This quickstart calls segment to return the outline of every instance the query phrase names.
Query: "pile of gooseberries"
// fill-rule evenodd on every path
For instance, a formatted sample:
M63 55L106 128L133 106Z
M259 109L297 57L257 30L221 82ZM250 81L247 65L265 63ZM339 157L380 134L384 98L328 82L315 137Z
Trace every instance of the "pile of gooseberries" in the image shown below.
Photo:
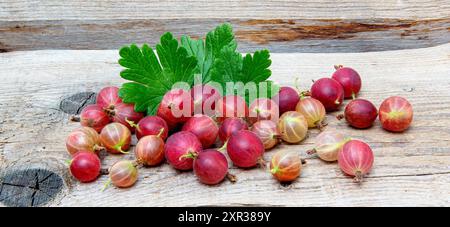
M331 78L322 78L313 82L310 91L299 92L298 88L281 87L277 95L272 98L258 98L248 103L243 97L235 95L221 95L214 87L207 85L196 85L191 90L173 89L164 94L155 116L146 116L142 113L136 112L133 104L123 102L118 93L119 87L104 87L98 94L96 103L85 107L78 118L82 127L76 129L70 133L66 140L67 151L72 157L69 169L74 178L82 182L92 182L104 173L109 175L109 182L119 188L132 187L139 179L138 168L161 166L165 162L178 171L193 171L199 182L208 185L220 184L225 178L235 183L236 177L229 173L231 164L237 168L248 169L259 166L270 174L280 182L291 182L300 177L305 161L298 152L284 149L273 153L271 160L264 160L266 151L273 150L281 143L287 145L300 143L308 138L309 130L318 129L320 134L315 138L314 147L306 152L309 159L315 156L326 162L336 162L344 173L354 177L355 182L361 182L370 171L374 162L374 156L372 150L368 144L360 140L353 139L336 130L327 129L326 113L339 110L345 99L352 99L346 106L343 114L338 115L338 119L344 119L352 128L365 129L373 126L377 116L384 129L393 132L403 132L411 125L413 114L411 105L406 99L396 96L390 97L383 102L378 110L373 103L366 99L356 98L361 89L361 77L353 68L337 66ZM106 170L101 168L102 157L100 153L115 155L134 154L133 159L120 160ZM138 143L132 144L133 133L136 137Z

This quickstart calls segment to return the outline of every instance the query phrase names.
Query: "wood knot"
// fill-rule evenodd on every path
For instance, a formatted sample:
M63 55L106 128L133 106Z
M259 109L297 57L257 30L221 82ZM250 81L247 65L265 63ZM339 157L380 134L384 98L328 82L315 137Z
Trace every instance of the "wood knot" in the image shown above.
M0 180L0 200L5 206L18 207L33 207L42 205L52 200L61 192L64 187L64 182L61 176L49 170L37 168L26 169L9 171L7 170Z
M90 104L94 104L96 100L96 93L92 92L81 92L72 95L61 100L59 108L62 111L69 114L80 114L80 113L84 107Z

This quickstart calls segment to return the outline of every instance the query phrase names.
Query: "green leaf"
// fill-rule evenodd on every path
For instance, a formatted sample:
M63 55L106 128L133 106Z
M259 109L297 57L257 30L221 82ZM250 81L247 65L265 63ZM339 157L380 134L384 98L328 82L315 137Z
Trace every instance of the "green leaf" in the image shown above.
M222 84L224 91L226 82L242 82L244 85L250 82L254 82L259 92L260 86L259 82L264 82L270 77L271 73L269 68L271 64L270 55L267 50L258 51L253 54L255 55L248 54L243 58L241 54L235 51L231 48L225 47L221 52L221 57L216 59L211 72L212 76L212 80L221 84ZM258 94L258 97L272 97L276 94L270 88L274 87L268 86L267 94ZM248 91L245 94L246 101L249 103L254 100L249 97ZM235 89L234 94L240 94Z
M197 72L201 74L203 77L205 71L209 70L211 64L205 63L205 48L203 40L198 40L192 39L188 36L182 36L181 39L181 45L186 49L189 56L193 56L196 57L197 61Z
M255 82L259 82L267 80L271 75L271 71L269 68L271 64L270 55L268 50L263 50L257 51L253 55L248 54L244 57L242 69L242 80L246 82L254 81Z
M161 38L160 43L156 47L157 57L153 50L145 43L140 50L135 44L121 48L119 52L120 57L119 64L125 68L120 74L121 77L132 82L124 83L119 91L119 95L125 103L135 103L135 111L142 112L146 111L150 115L155 114L158 106L165 93L171 89L174 83L182 81L192 85L197 61L195 57L189 56L185 48L180 46L177 40L173 37L171 33L165 33Z
M220 55L222 57L215 59L211 72L211 80L217 82L223 85L227 82L236 82L240 81L244 82L246 81L242 81L241 73L243 61L242 56L240 53L234 51L232 47L226 47L222 49Z
M228 47L234 51L236 50L237 46L231 25L227 23L225 23L220 26L216 27L214 31L211 31L207 34L206 39L206 51L212 53L213 57L215 58L220 57L221 52L224 47Z
M197 60L197 70L202 76L203 83L211 82L211 69L213 66L215 59L221 57L221 52L224 47L228 47L235 51L237 46L232 29L231 24L225 23L215 28L215 30L209 32L206 37L206 41L204 43L202 39L196 40L186 36L181 37L181 43L183 47L187 50L189 56L194 56Z

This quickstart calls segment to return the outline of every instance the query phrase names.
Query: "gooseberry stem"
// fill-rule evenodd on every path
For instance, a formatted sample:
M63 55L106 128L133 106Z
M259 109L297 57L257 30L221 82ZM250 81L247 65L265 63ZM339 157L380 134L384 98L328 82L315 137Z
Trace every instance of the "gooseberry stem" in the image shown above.
M359 183L361 183L363 179L363 175L361 171L356 171L355 174L354 182Z
M134 122L135 121L128 120L128 118L125 118L125 121L132 127L137 129L138 131L139 129L139 125Z
M102 188L101 192L105 191L110 185L112 181L111 181L110 177L105 183L103 188Z
M109 174L109 170L105 168L101 168L103 169L100 169L100 174L103 175L108 175Z
M279 166L275 166L275 167L270 170L270 171L272 174L276 174L278 171L279 170Z
M344 65L334 65L335 70L337 70L344 67L342 66Z
M183 160L181 159L190 158L195 159L198 155L197 153L190 151L189 152L179 157L179 161Z
M225 149L226 151L227 146L228 140L227 140L222 147L219 148L218 151L223 153L224 151Z
M71 115L69 118L70 121L75 122L80 122L81 118L80 120L80 117L75 115Z
M266 161L262 158L264 157L260 157L258 160L258 164L261 168L266 169Z
M237 177L235 175L228 173L227 172L226 178L232 183L236 183L237 181Z
M123 154L127 154L130 152L126 151L123 151L121 147L123 145L119 144L113 148Z
M162 127L157 135L158 138L160 138L164 131L164 127L163 129Z
M94 151L99 152L104 151L107 149L105 147L95 144L93 148Z
M312 149L306 151L306 152L308 155L312 155L317 153L316 149L314 148Z

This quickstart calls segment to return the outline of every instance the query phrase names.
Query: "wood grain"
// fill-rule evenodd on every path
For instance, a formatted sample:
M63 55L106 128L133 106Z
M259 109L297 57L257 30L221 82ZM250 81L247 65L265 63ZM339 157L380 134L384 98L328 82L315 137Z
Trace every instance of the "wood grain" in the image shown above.
M172 31L176 37L187 34L193 37L204 37L207 32L222 23L229 22L233 25L239 45L239 49L243 52L253 52L258 49L266 48L273 52L361 52L406 49L434 46L450 42L450 15L448 18L415 20L395 19L378 19L356 20L340 19L328 20L292 19L288 20L276 19L176 19L116 20L101 20L91 21L87 20L40 21L0 22L0 52L6 52L20 50L53 49L117 49L130 43L148 43L154 46L165 31Z
M260 19L272 18L291 19L359 19L382 18L427 19L448 16L450 9L450 3L445 0L383 0L379 1L365 0L342 0L338 1L328 0L249 0L245 1L237 0L195 0L191 1L175 0L135 0L131 1L109 0L68 0L64 1L52 0L0 0L0 20L9 21L56 20L76 20L145 19L150 18L163 19L212 18L237 18Z
M262 206L266 205L291 206L450 206L450 92L449 68L450 64L450 43L436 47L410 50L362 53L306 54L272 54L273 79L284 85L293 85L294 77L299 77L301 89L307 89L311 84L311 80L331 75L334 64L342 64L354 67L361 73L364 82L361 97L369 99L377 106L388 96L399 95L408 99L414 107L414 123L406 133L396 134L383 131L378 122L369 130L350 129L345 123L337 121L333 116L340 112L332 113L328 116L329 128L340 130L352 137L364 140L372 146L376 157L374 169L362 185L354 184L350 178L342 174L335 163L325 163L316 159L308 160L301 178L287 187L281 186L268 173L261 169L243 170L232 167L229 172L238 176L238 183L224 182L216 187L205 186L197 182L192 172L177 172L166 164L155 168L141 169L137 186L126 190L110 188L103 192L100 191L107 177L101 177L96 183L80 184L64 176L66 188L61 197L46 205L55 206L196 206L213 205ZM79 92L94 92L105 85L119 85L122 81L118 75L121 69L117 62L118 55L116 50L62 51L45 50L41 51L12 52L0 54L0 90L0 162L0 166L8 166L13 162L19 162L26 167L29 159L37 163L44 163L46 168L62 174L61 166L68 157L64 144L65 136L79 124L68 122L69 115L59 110L60 100ZM305 156L305 151L311 148L318 130L311 130L307 141L298 145L282 145L264 155L267 160L278 150L289 149ZM103 161L105 167L117 160L134 158L130 155L107 156ZM60 164L48 164L48 159Z
M274 52L361 52L408 49L434 46L450 42L450 2L445 0L424 0L408 1L386 0L381 1L359 0L344 0L339 2L328 0L272 0L266 1L252 0L244 1L238 0L152 1L136 0L132 1L104 0L91 1L83 0L58 1L0 0L0 52L21 50L56 49L116 49L130 42L155 44L163 32L171 31L178 37L182 34L188 34L195 37L204 37L205 33L221 23L230 22L235 28L242 52L252 52L256 49L267 48Z

